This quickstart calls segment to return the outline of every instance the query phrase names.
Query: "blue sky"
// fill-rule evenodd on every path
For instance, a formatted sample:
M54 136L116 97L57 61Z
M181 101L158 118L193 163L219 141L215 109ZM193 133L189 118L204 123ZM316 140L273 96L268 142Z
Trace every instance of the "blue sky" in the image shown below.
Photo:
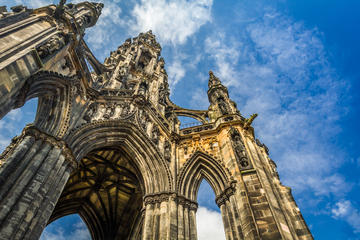
M360 72L358 65L360 52L360 2L355 0L342 1L326 0L277 0L238 1L200 0L196 1L144 0L131 1L117 0L105 0L105 7L97 25L87 31L85 39L94 53L101 61L127 38L152 29L162 46L171 88L171 99L177 104L189 108L206 109L208 105L206 94L208 71L212 69L229 89L230 97L236 102L241 113L246 117L254 113L260 114L254 122L256 136L270 148L270 156L277 164L282 183L292 188L294 196L315 239L360 239L360 159L359 122L360 110L359 106ZM220 215L213 202L214 196L209 186L202 184L198 199L201 207L198 212L199 239L225 239L222 230L210 234L212 238L206 236L202 226L219 225ZM33 120L37 101L32 101L22 108L12 112L0 122L0 145L3 150L13 136L19 133L24 125ZM43 236L44 239L66 239L72 234L87 237L85 227L77 217L68 217L49 226ZM30 1L14 0L31 7L43 6L51 2L42 0ZM6 0L0 4L14 5L14 1Z

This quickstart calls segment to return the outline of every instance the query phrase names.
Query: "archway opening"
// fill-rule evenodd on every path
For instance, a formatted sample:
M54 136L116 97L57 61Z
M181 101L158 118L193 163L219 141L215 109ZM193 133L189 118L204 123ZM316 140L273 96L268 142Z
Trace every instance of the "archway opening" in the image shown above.
M38 98L33 98L26 102L22 107L18 108L12 110L3 117L0 121L0 154L10 143L12 138L17 135L20 135L24 127L28 124L34 122L36 114L38 102Z
M220 240L225 240L225 236L222 218L221 215L220 210L215 202L215 194L209 183L203 179L198 190L197 197L197 201L199 205L197 212L197 226L198 240L209 240L213 239Z
M55 220L61 217L69 214L78 213L86 223L89 228L93 240L104 239L127 239L137 233L132 232L140 228L136 227L141 223L141 214L143 190L143 183L141 175L134 162L126 151L121 148L102 148L93 151L86 155L80 162L79 166L71 175L62 193L50 219L50 223Z
M87 240L91 240L91 236L89 230L84 222L78 214L71 214L58 219L47 226L41 235L40 240L57 239L68 239Z
M180 129L182 129L195 126L202 125L202 123L198 120L194 118L185 116L178 116L178 118L181 124L180 125Z

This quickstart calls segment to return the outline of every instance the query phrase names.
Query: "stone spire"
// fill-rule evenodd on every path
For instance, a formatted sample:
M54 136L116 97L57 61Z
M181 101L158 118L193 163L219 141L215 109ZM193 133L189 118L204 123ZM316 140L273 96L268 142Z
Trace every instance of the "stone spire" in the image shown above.
M239 111L237 110L235 102L233 101L229 98L228 89L223 85L218 77L216 77L212 71L209 71L209 80L208 84L209 88L208 93L208 98L210 103L209 112L210 117L211 121L215 121L218 118L222 116L234 114L238 113Z
M127 39L116 51L111 52L109 57L105 59L104 64L111 72L108 77L108 80L105 86L108 89L126 90L131 91L133 95L142 96L149 101L163 114L165 113L165 108L168 102L169 92L169 86L167 78L167 74L164 67L165 63L163 58L160 57L161 51L160 45L156 40L155 36L151 30L145 33L141 33L136 37Z
M64 6L64 12L67 14L72 15L75 19L76 24L79 29L77 29L81 32L84 32L85 28L87 28L91 27L95 25L101 13L102 9L105 5L102 3L88 2L80 2L82 3L74 4L70 3ZM57 10L62 7L61 3L58 7L57 5Z
M208 84L209 88L214 87L212 86L220 85L221 83L221 82L218 77L215 76L212 71L209 71L209 80Z

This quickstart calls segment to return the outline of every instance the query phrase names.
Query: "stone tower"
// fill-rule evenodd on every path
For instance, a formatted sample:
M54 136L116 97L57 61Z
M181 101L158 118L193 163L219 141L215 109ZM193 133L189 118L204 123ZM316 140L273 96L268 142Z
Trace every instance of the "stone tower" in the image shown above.
M28 9L23 6L15 6L10 13L0 6L0 118L12 109L20 107L29 99L38 97L38 107L35 122L25 127L20 136L15 137L0 157L0 239L37 239L47 224L68 214L78 213L88 226L93 239L197 239L196 227L197 191L202 179L206 179L216 193L216 202L220 209L227 239L312 239L311 234L292 196L290 189L280 183L275 164L269 157L267 147L254 137L254 130L251 125L257 114L245 119L230 98L227 89L214 74L210 71L208 96L210 105L208 110L192 110L179 107L169 99L169 89L164 60L160 56L161 48L151 31L127 40L102 63L95 58L83 39L85 29L95 24L101 12L102 4L85 2L65 5L62 0L58 6L52 5L37 9ZM201 125L180 129L179 115L197 119Z

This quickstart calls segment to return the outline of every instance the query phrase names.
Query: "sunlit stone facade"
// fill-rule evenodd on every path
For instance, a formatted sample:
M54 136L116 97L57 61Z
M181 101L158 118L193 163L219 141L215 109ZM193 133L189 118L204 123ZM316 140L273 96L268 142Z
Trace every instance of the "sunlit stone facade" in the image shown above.
M78 213L88 226L93 239L197 239L196 227L197 191L202 180L206 179L213 189L222 215L226 239L313 239L288 187L280 183L275 163L268 157L268 148L255 137L252 123L257 114L246 118L241 115L236 105L230 98L227 89L213 73L209 71L209 110L190 110L175 105L169 98L169 89L164 59L160 57L161 48L151 31L127 40L114 51L101 63L95 58L83 39L85 29L95 24L101 12L102 4L85 2L74 5L52 5L33 10L19 5L8 12L0 6L0 118L11 110L20 107L29 99L38 97L38 107L35 121L26 127L20 136L15 137L0 157L0 239L37 239L47 224L68 214ZM198 125L180 129L179 116L191 117L199 121Z

